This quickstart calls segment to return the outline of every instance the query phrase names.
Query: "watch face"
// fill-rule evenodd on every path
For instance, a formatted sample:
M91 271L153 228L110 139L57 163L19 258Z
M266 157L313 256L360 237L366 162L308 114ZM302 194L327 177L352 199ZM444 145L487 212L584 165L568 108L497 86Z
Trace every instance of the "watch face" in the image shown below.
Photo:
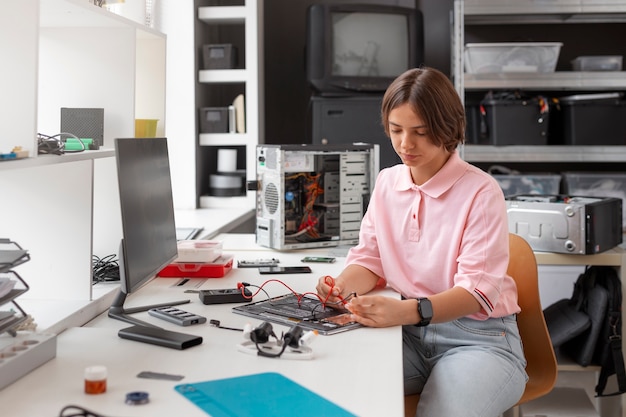
M418 301L418 311L422 320L417 324L423 326L428 325L433 315L432 305L429 299L425 298L419 298Z

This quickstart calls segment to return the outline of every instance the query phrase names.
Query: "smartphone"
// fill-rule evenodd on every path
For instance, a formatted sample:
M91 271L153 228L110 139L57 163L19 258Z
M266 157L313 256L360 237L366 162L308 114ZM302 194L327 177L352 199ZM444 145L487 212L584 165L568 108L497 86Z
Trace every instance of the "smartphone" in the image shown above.
M308 273L312 272L311 268L307 266L273 266L271 267L259 267L258 269L260 274L289 274Z
M335 262L336 259L333 257L316 257L308 256L301 259L302 262L321 263L331 263Z

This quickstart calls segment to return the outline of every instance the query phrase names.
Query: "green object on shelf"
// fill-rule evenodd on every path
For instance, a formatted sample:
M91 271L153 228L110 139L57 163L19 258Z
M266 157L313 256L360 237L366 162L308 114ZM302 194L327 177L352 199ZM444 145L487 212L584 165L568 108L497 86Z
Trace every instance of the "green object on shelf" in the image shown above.
M81 150L84 148L83 147L77 138L67 138L65 142L65 150L73 151L76 150ZM93 142L93 138L80 138L80 141L82 141L86 150L90 149Z

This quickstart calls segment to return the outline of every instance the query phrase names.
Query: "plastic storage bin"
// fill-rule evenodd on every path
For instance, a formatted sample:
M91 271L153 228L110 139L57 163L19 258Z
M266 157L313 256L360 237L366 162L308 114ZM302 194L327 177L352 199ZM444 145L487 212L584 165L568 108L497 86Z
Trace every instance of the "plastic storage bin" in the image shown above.
M537 43L530 42L526 43L468 43L465 47L465 72L470 73L491 73L514 72L532 72L545 73L554 72L557 63L561 48L563 44L559 42L549 42Z
M492 174L499 184L503 191L506 197L518 194L543 194L554 195L559 194L561 181L561 175L557 174Z
M603 173L595 172L591 173L583 172L564 172L563 175L565 193L574 196L607 197L621 198L623 202L622 207L623 212L622 217L623 233L626 233L626 173L621 173L609 172Z
M602 94L584 94L562 97L560 99L560 112L555 113L556 117L551 118L562 134L562 138L556 140L568 145L626 145L626 103L618 93L604 93Z
M232 269L234 257L234 254L224 254L213 262L193 263L172 263L163 268L158 274L159 277L172 278L179 278L183 277L192 278L219 278L223 277Z
M468 143L487 145L547 145L549 113L541 113L541 104L537 98L515 100L499 99L486 99L477 104L470 104L466 105L468 123L467 127Z
M622 56L580 56L571 61L573 70L576 71L621 71L623 58Z

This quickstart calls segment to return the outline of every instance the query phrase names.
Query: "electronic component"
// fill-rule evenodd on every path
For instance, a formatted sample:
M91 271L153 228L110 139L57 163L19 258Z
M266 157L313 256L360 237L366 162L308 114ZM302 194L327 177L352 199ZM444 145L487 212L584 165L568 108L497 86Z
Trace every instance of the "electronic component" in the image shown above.
M153 308L147 311L152 316L168 321L181 326L188 326L198 324L206 323L206 317L201 316L170 306L166 306L164 307Z
M315 330L304 331L299 325L295 325L287 332L278 337L273 330L272 325L266 321L254 329L249 323L243 329L244 342L238 345L238 350L245 353L254 354L265 357L278 358L283 356L289 359L313 359L312 351L309 345L319 332Z
M240 260L237 264L238 268L255 268L269 266L277 266L279 260L275 258L267 259L245 260Z
M379 167L378 144L352 144L348 145L258 145L257 152L256 181L248 185L252 187L256 184L256 244L280 250L351 245L358 243L360 224L367 207Z
M183 377L185 376L157 372L147 371L143 371L136 375L139 378L151 379L155 379L175 381L179 381L185 378Z
M156 327L149 327L146 325L133 325L133 326L119 330L117 335L121 338L175 349L182 350L201 344L204 339L200 336L172 331Z
M257 319L269 321L280 324L292 326L296 324L307 330L315 330L324 335L337 333L357 328L361 326L358 322L352 321L351 314L345 310L339 309L329 305L325 306L319 298L308 295L304 296L290 293L284 295L248 304L233 307L232 312Z
M506 198L508 224L509 232L519 235L528 241L533 250L559 253L588 254L600 253L615 247L622 242L622 199L610 197L591 197L560 195L544 197L533 195L514 195Z
M301 259L302 262L321 263L334 263L337 259L333 257L314 257L308 256Z
M199 293L199 297L202 303L207 305L212 304L239 303L250 301L252 298L252 293L247 288L243 288L243 294L241 289L233 288L231 289L222 289L200 290Z
M312 272L311 268L307 266L283 266L285 267L277 266L272 267L259 267L259 274L291 274L308 273Z

